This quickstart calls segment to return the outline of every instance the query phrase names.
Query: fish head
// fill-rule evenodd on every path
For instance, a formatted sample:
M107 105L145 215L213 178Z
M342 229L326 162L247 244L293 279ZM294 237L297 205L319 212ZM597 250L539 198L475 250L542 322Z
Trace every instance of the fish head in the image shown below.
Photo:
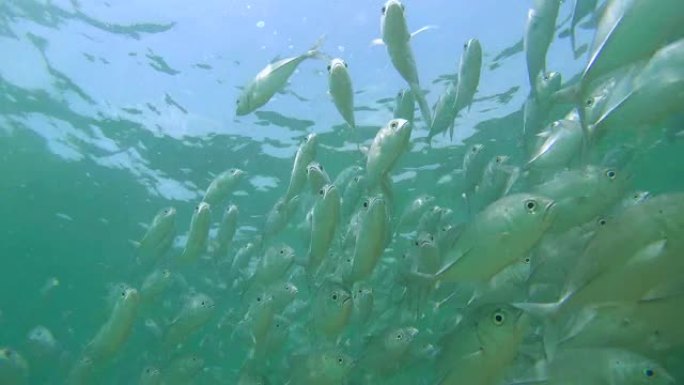
M25 359L20 353L13 349L8 347L0 347L0 369L7 367L12 368L15 370L27 371L29 367L28 363Z
M236 205L232 204L225 209L224 215L227 216L232 217L230 216L235 216L239 213L239 209Z
M318 142L318 138L315 133L311 133L304 137L298 151L303 155L310 159L312 159L315 155Z
M410 135L412 130L412 126L408 120L400 118L392 119L388 124L391 134L403 138L407 140Z
M176 213L176 209L173 207L167 207L160 210L160 211L155 218L155 223L165 221L175 221Z
M236 116L243 116L248 114L253 111L252 104L252 95L246 88L240 95L236 101Z
M199 371L203 368L205 363L203 359L199 356L195 355L189 355L177 359L175 366L180 370L186 373L194 373Z
M201 312L206 312L210 311L214 308L215 304L212 298L205 294L201 293L197 293L189 298L188 308L194 311Z
M155 367L150 366L146 366L143 370L141 377L145 379L148 379L159 378L161 374L159 369Z
M410 38L410 34L408 30L404 13L406 7L398 0L388 0L381 9L381 30L383 42L387 45L391 45L399 43L406 43Z
M200 202L195 208L195 214L199 216L209 215L210 210L210 206L208 203L204 202Z
M413 342L418 334L419 330L414 327L401 327L399 328L393 329L387 332L384 338L384 344L387 350L395 352L400 351L405 351Z
M246 173L247 172L243 170L238 168L233 168L229 170L229 174L234 178L239 178L245 175Z
M338 349L331 349L333 350L326 351L320 354L321 371L326 373L326 378L335 379L342 379L347 375L354 366L354 360L349 355Z
M329 63L327 68L329 73L334 76L335 75L339 73L342 73L347 72L348 66L348 65L343 59L339 58L334 58Z
M319 290L317 305L318 309L317 314L322 317L338 319L336 318L345 318L349 316L353 304L352 301L352 296L349 290L340 283L330 281L323 284Z
M515 348L519 343L530 324L530 318L525 312L510 305L504 304L492 304L490 305L485 305L475 310L475 319L476 331L485 351L496 351L500 349Z
M337 188L334 184L327 184L320 189L318 193L321 199L326 200L335 200L340 201L340 197L339 192Z
M540 73L535 86L538 97L546 101L550 98L552 94L561 89L562 77L559 72L547 72L545 73Z
M617 349L609 359L609 371L611 374L611 379L618 383L622 383L650 385L667 385L677 383L670 373L656 361L636 353L625 351L617 351Z
M480 43L478 39L468 39L464 44L463 64L470 68L480 68L482 60L482 48Z
M386 203L383 197L378 195L370 197L365 200L362 205L363 209L366 218L370 218L377 219L386 218L387 214L386 207Z

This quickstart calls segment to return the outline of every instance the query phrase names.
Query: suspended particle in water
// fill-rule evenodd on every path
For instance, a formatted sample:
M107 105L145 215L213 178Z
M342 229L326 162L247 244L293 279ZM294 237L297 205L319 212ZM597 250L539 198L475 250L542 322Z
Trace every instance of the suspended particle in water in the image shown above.
M265 26L265 21L261 20L257 22L256 25L257 28L264 28Z

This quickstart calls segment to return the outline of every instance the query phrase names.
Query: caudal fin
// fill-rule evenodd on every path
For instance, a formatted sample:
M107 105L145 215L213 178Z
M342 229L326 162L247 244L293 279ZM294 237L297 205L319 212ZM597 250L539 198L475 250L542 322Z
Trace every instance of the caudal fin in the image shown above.
M306 55L309 58L314 58L324 60L331 60L332 58L331 56L325 53L320 51L321 48L325 42L326 38L326 34L320 36L312 46L307 52Z
M432 114L430 108L428 104L425 96L422 90L418 84L411 84L410 86L413 93L419 106L423 120L429 129L432 125Z

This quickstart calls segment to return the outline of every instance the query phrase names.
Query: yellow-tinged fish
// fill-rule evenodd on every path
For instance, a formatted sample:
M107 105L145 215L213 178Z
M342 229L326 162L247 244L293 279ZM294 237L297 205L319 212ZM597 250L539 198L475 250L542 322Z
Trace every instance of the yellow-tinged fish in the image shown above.
M327 279L317 290L312 307L312 314L313 324L320 333L329 338L334 339L338 336L346 326L349 320L352 310L353 305L352 298L350 291L341 284Z
M441 385L452 385L461 384L465 378L472 385L484 385L497 384L502 378L505 371L517 356L519 347L528 328L530 323L529 317L523 312L509 305L492 304L470 309L466 315L454 329L441 338L440 344L442 348L439 353L437 362L441 378L437 383Z
M312 211L311 238L309 248L309 254L307 268L309 274L315 274L329 250L335 235L340 216L341 205L339 193L335 185L327 184L319 190L317 199Z
M29 367L28 363L19 352L7 347L2 347L0 350L0 382L4 385L18 385L25 384L29 376Z
M366 187L371 191L376 188L392 169L401 155L408 150L412 130L412 126L407 120L399 119L393 119L388 122L386 126L379 130L374 139L368 151L366 165Z
M298 56L284 59L271 63L261 70L252 81L245 86L236 102L236 115L241 116L246 115L256 110L266 104L276 93L282 89L302 61L312 58L319 58L321 59L325 57L319 50L324 40L322 36L308 51Z
M395 68L408 84L414 97L418 103L425 124L429 127L432 125L432 121L430 109L424 94L420 86L417 69L413 53L410 44L411 38L422 31L426 30L427 26L413 33L409 33L404 13L404 6L399 0L388 0L382 8L381 25L381 41L385 44L392 63Z
M202 293L197 293L189 296L186 300L181 310L168 327L164 339L164 346L167 348L174 348L185 341L187 337L202 328L211 318L215 312L215 305L213 299L207 295Z
M187 263L195 262L206 250L207 242L209 230L211 220L210 205L205 202L200 202L196 208L191 219L190 227L185 247L182 253L178 258L180 262Z
M100 328L96 335L88 344L85 348L83 355L91 358L96 364L101 364L115 357L130 335L136 319L140 300L140 296L137 290L133 288L128 288L120 292L118 300L108 319Z
M139 263L155 263L162 255L168 251L172 244L176 234L175 224L176 212L175 208L171 207L166 207L156 214L152 222L145 235L139 243L136 243L137 249L137 259Z
M214 206L220 203L232 193L245 174L243 170L235 168L228 169L215 177L207 189L203 201L212 206Z
M402 90L397 93L395 100L395 106L393 112L393 119L404 119L408 121L412 124L414 120L415 106L415 99L411 90Z
M297 151L295 156L294 163L292 168L290 180L287 191L283 199L283 202L288 203L302 191L307 179L307 167L314 159L316 155L317 145L318 141L315 133L310 133L304 138Z
M235 205L229 205L227 209L224 211L214 242L214 248L213 250L215 255L222 257L226 256L231 245L237 228L237 221L239 213L239 208Z
M354 112L354 95L352 83L347 63L339 57L331 60L328 66L329 78L329 92L338 111L348 125L353 129L356 127Z
M475 39L469 39L464 45L464 50L459 64L459 68L457 88L457 96L453 104L454 116L456 116L461 109L471 106L473 99L479 85L482 63L482 49L479 40ZM449 135L453 138L453 130Z
M288 384L293 385L344 385L347 377L354 368L354 360L339 349L331 349L325 350L315 349L306 353L293 355L290 360L292 367Z
M193 380L205 366L204 359L196 355L192 354L193 355L185 355L175 358L167 367L163 369L163 377L162 384L167 385L184 385L191 384Z
M166 269L155 269L149 274L144 279L140 289L140 295L142 303L149 305L155 301L169 288L173 281L174 277L170 270Z
M491 204L468 224L453 248L445 258L446 263L436 275L437 279L446 282L486 282L503 269L522 258L537 242L551 225L555 218L554 201L541 195L525 194L513 194L505 197Z
M349 278L350 282L354 282L362 280L370 276L378 262L385 248L388 241L388 236L389 222L387 209L385 201L382 197L376 196L368 199L364 202L353 255L353 267Z
M331 181L329 176L326 172L321 164L317 162L311 162L307 167L307 178L309 182L310 191L312 195L319 194L320 190L326 185L331 184Z
M378 376L377 380L402 369L410 358L411 349L419 332L417 328L409 326L407 327L391 327L384 331L378 335L369 337L358 361L357 369L373 376Z

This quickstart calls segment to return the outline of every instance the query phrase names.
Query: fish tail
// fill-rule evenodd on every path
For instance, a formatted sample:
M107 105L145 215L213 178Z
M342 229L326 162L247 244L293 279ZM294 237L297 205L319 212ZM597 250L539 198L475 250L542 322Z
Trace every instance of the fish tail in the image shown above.
M515 303L511 305L522 310L527 313L533 317L545 320L556 315L559 311L563 301L552 303Z
M410 85L411 90L415 96L417 102L423 119L425 123L428 128L432 126L432 116L431 111L424 94L418 83L414 83Z
M306 53L305 56L308 58L312 58L324 60L330 60L332 57L326 53L319 51L325 42L326 38L326 34L322 34L316 41L312 46Z

